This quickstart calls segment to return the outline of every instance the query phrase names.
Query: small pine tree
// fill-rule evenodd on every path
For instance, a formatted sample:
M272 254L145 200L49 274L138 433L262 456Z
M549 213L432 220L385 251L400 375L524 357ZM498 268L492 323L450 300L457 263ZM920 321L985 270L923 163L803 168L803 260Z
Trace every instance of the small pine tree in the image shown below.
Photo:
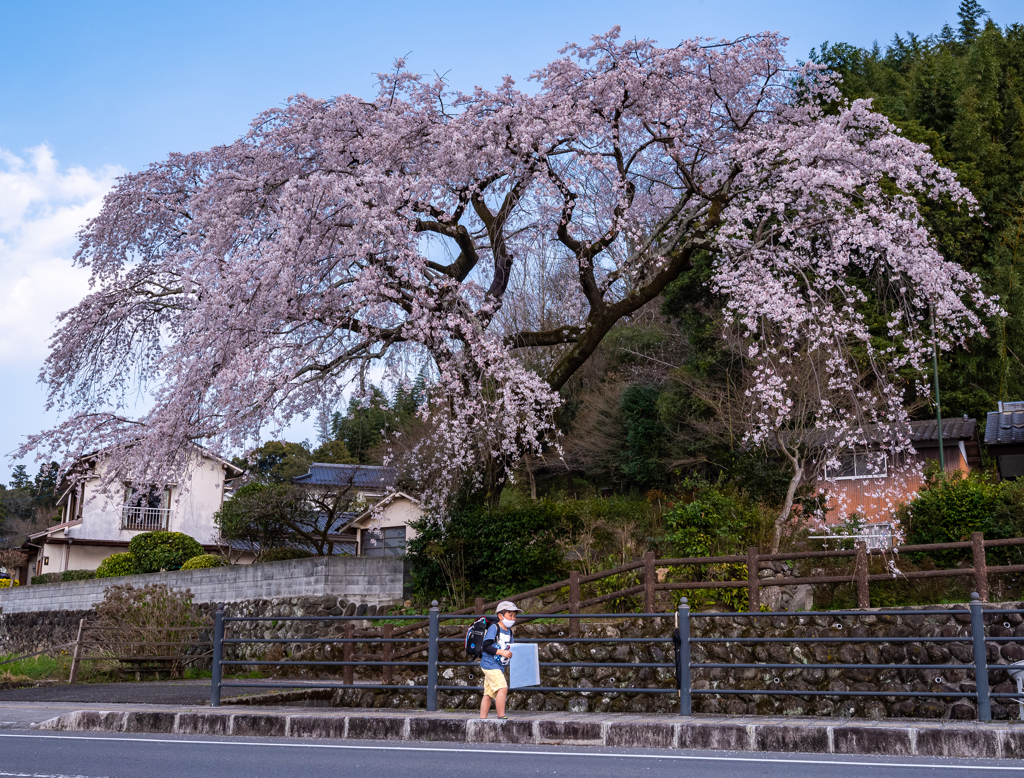
M965 43L970 43L974 41L980 32L979 20L987 13L985 9L981 7L977 0L962 0L957 15L960 20L959 29L959 39Z

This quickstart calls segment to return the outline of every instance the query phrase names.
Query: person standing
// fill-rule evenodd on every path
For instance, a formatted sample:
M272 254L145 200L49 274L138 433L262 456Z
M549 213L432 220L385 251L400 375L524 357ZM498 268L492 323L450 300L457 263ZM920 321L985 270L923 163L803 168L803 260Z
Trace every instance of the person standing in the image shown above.
M498 719L507 719L505 712L505 703L508 690L508 684L505 678L505 670L512 656L511 648L514 641L512 630L518 613L522 612L512 601L501 601L497 607L498 622L489 626L484 636L481 659L481 668L484 679L484 692L480 708L480 719L487 719L493 698Z

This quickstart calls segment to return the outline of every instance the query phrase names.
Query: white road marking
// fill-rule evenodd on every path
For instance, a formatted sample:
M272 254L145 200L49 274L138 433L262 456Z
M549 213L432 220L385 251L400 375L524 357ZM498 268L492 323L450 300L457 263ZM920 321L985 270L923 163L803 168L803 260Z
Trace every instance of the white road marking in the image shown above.
M4 777L9 776L17 778L91 778L88 776L80 775L50 774L22 773L0 772L0 776Z
M280 742L263 742L224 740L212 741L198 740L60 735L10 734L0 732L0 738L23 738L78 739L137 743L142 742L186 745L195 744L227 746L299 748L355 750L366 750L497 754L507 756L519 756L542 755L549 756L642 759L755 763L789 763L815 765L948 769L957 770L1024 771L1024 765L1016 766L979 765L923 762L918 764L880 761L861 762L819 759L803 759L781 754L778 758L687 755L681 754L646 754L591 752L545 751L435 747L357 745ZM0 776L11 775L0 772Z

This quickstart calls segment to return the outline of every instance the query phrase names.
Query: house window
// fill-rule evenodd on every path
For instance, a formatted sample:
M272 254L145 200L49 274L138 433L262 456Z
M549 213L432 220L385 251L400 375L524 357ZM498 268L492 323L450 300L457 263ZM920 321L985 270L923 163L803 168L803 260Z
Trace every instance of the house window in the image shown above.
M841 480L883 478L887 476L887 460L885 454L880 452L847 452L836 456L837 466L826 466L825 473L826 480Z
M406 531L404 526L397 527L385 527L377 531L361 529L361 552L363 556L377 557L388 556L400 556L404 554L406 541Z

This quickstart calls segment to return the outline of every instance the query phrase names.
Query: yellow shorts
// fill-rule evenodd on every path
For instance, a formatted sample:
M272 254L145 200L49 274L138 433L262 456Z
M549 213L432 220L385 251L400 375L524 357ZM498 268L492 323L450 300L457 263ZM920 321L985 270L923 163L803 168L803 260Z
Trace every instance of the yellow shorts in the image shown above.
M483 669L484 681L484 695L495 699L500 690L509 688L502 670L494 669Z

